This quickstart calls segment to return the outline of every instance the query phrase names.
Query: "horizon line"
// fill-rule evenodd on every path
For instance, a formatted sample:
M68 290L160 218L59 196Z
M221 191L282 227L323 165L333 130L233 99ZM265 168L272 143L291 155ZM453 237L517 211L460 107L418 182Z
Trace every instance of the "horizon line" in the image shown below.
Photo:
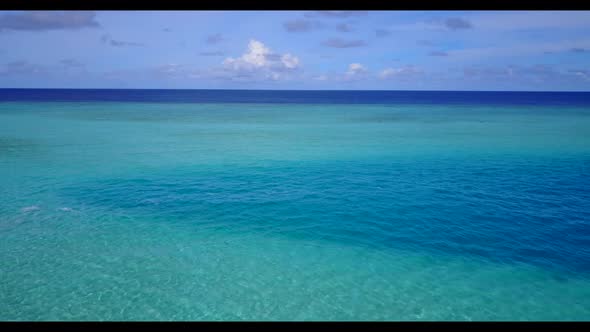
M289 91L312 92L344 92L348 91L355 92L515 92L538 93L590 93L590 90L396 90L374 89L314 89L310 90L304 89L218 89L196 88L61 88L18 88L4 88L0 87L0 90L154 90L177 91L269 91L278 92Z

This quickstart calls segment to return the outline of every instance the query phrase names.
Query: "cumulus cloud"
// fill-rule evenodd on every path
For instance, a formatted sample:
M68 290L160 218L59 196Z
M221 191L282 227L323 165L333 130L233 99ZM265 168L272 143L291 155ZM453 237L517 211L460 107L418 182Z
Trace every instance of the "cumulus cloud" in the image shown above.
M287 76L300 68L300 62L299 58L289 53L280 54L274 53L265 45L261 42L253 39L248 42L248 50L242 56L237 58L229 57L223 61L223 69L226 73L230 73L232 78L243 78L252 79L259 78L276 80L288 77Z
M448 56L448 53L443 51L433 51L429 53L429 56L435 56L444 57Z
M384 29L378 29L374 31L376 32L375 33L376 37L380 37L380 38L389 36L390 34L391 36L391 31Z
M361 64L359 63L351 63L348 68L348 70L346 73L350 75L355 75L363 73L367 71L367 68Z
M350 63L347 70L342 78L343 81L355 81L363 79L367 77L368 71L367 67L359 63Z
M323 46L335 48L350 48L366 46L368 44L363 40L345 40L337 38L333 38L322 42Z
M11 13L0 15L0 31L7 30L37 31L54 30L74 30L84 28L91 28L100 27L100 24L95 20L96 13L91 11L28 11L20 13Z
M170 63L148 68L138 72L130 72L129 75L148 75L153 78L179 81L186 80L221 80L239 83L291 80L298 77L301 72L301 63L299 58L289 53L275 53L260 41L252 39L248 42L248 47L245 53L238 57L226 57L219 66L207 68L197 68L193 65ZM204 51L199 55L208 56L218 56L222 55L221 51ZM110 72L108 78L119 79L124 78L123 72Z
M315 11L313 12L309 12L304 14L304 16L309 17L317 17L319 16L331 18L343 18L356 17L369 15L367 11Z
M209 44L217 44L225 40L222 34L221 33L217 33L207 37L206 42Z
M106 34L101 37L101 42L114 47L132 47L145 46L145 45L141 43L124 41L116 40L112 39L110 35Z
M298 19L289 21L283 23L283 26L287 32L306 32L321 28L323 26L317 21L305 19Z
M289 69L294 69L298 67L299 65L299 60L297 57L293 56L290 54L285 54L281 56L281 61L284 66Z
M262 43L256 40L250 40L248 47L248 52L242 55L242 57L235 59L231 57L227 58L224 62L224 65L237 69L245 67L252 68L258 68L266 66L268 62L267 59L269 54L271 53L269 48L268 48Z

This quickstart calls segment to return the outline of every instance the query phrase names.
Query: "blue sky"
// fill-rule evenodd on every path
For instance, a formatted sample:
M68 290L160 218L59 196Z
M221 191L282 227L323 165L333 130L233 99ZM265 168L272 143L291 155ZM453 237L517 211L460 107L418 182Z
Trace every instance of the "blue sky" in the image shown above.
M298 89L449 90L521 90L590 91L590 11L346 11L134 11L64 12L0 11L0 87L77 88Z

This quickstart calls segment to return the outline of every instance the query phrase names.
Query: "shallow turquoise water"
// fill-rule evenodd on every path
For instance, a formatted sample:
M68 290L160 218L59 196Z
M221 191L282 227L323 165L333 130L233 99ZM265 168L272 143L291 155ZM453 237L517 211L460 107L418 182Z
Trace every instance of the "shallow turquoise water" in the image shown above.
M589 320L590 309L590 110L582 107L405 105L199 104L3 102L0 107L0 320Z

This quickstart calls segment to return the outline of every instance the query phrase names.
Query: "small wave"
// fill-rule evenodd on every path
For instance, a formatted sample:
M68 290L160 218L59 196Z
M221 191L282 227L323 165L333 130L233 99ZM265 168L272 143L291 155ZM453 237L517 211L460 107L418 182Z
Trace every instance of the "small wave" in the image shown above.
M68 207L62 207L57 210L68 212L74 211L73 210L73 209Z
M144 203L158 205L160 204L161 200L153 198L149 198L147 199L141 200L141 203Z
M22 212L28 212L40 210L41 209L37 206L33 205L33 206L26 207L21 209Z

